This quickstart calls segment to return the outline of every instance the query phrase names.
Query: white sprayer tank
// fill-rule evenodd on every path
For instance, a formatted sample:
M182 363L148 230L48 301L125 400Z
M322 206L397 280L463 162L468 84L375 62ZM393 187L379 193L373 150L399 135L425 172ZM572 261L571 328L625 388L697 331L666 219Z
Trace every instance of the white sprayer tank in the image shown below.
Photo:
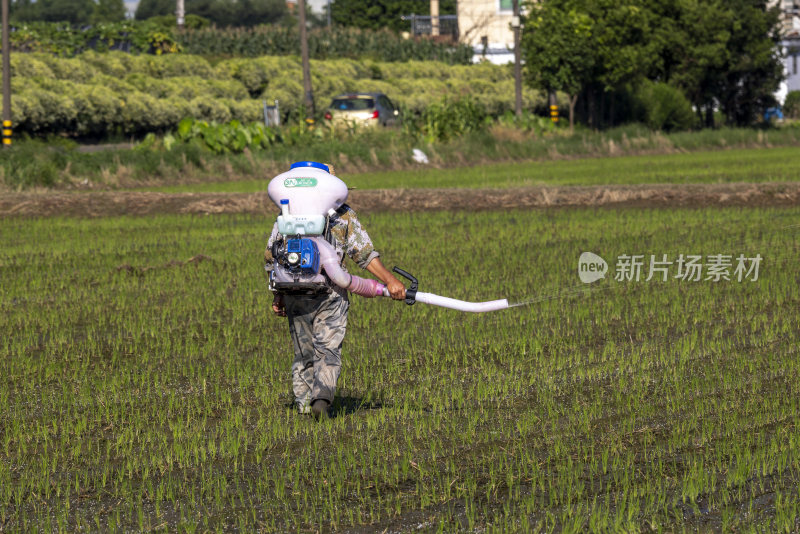
M278 218L278 231L284 235L319 235L324 232L326 215L330 215L346 201L349 190L343 181L329 173L326 165L316 162L304 161L292 164L290 170L273 178L268 185L268 196L283 211Z

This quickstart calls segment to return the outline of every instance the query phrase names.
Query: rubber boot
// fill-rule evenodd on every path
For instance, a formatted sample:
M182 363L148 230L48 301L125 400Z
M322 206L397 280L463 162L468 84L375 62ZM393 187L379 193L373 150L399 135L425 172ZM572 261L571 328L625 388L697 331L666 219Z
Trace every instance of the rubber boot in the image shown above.
M328 417L328 408L330 404L327 400L323 399L318 399L313 401L311 405L311 409L314 416L318 419L323 419Z

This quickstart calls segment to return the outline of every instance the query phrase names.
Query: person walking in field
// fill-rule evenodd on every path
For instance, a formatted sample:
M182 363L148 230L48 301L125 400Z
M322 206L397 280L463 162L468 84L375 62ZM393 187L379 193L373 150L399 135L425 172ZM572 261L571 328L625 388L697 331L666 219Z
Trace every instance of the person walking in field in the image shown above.
M341 367L341 350L346 331L349 302L347 290L335 285L326 274L323 281L314 287L275 289L272 310L276 315L288 318L289 330L293 345L294 355L292 366L292 387L296 406L299 412L305 414L311 413L317 417L325 417L333 401L337 382ZM383 264L368 234L359 221L354 211L345 203L327 216L324 237L334 248L343 269L345 254L360 267L367 270L384 283L391 297L398 300L405 298L405 287ZM278 267L280 260L276 261L286 237L280 233L276 222L268 241L264 256L268 272ZM313 164L326 170L334 176L333 167L325 165ZM308 194L316 194L314 188L308 188Z

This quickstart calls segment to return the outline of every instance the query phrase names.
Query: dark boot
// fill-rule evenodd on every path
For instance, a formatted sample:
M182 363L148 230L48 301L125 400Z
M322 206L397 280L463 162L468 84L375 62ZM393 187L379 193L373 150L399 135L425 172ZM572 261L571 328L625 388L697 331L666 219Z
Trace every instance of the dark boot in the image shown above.
M326 418L328 417L328 408L330 404L327 400L323 399L316 399L311 405L311 409L313 414L317 419Z

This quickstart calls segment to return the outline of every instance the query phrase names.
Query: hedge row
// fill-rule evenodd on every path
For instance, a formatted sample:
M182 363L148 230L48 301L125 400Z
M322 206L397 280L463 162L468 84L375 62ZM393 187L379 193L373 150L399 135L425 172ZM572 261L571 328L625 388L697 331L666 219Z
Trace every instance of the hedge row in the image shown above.
M151 21L126 21L118 23L105 23L86 28L73 27L65 23L50 23L40 22L17 25L10 34L11 50L22 52L44 52L67 57L89 50L101 51L118 50L126 52L158 54L184 52L191 54L254 57L269 55L296 55L300 48L299 33L295 26L265 25L246 28L189 28L178 32L174 26ZM423 39L404 39L391 31L376 31L342 27L318 29L309 32L308 40L311 57L317 59L366 57L383 61L433 60L453 64L470 64L474 52L470 46L458 44L454 45Z
M78 27L62 22L57 23L45 22L29 22L12 26L9 36L11 51L16 52L44 52L64 57L68 57L90 49L102 52L113 50L135 53L148 53L152 54L175 53L180 51L180 46L176 40L175 32L155 22L147 21L126 21L115 23L102 23L87 27Z
M246 123L262 118L262 101L278 100L284 117L302 105L302 73L299 58L289 56L225 60L214 66L201 57L188 55L134 56L119 52L103 54L88 52L76 58L60 58L43 54L12 54L12 109L16 129L36 134L63 133L70 135L102 135L118 131L135 134L173 129L183 117L220 122L235 119ZM318 109L324 109L335 94L354 91L379 91L385 93L407 112L420 114L431 104L447 96L455 98L469 96L492 116L502 114L513 106L513 76L508 68L491 65L449 66L434 62L381 63L341 59L311 62L313 85ZM541 96L527 89L524 93L524 106L529 109L541 104Z

